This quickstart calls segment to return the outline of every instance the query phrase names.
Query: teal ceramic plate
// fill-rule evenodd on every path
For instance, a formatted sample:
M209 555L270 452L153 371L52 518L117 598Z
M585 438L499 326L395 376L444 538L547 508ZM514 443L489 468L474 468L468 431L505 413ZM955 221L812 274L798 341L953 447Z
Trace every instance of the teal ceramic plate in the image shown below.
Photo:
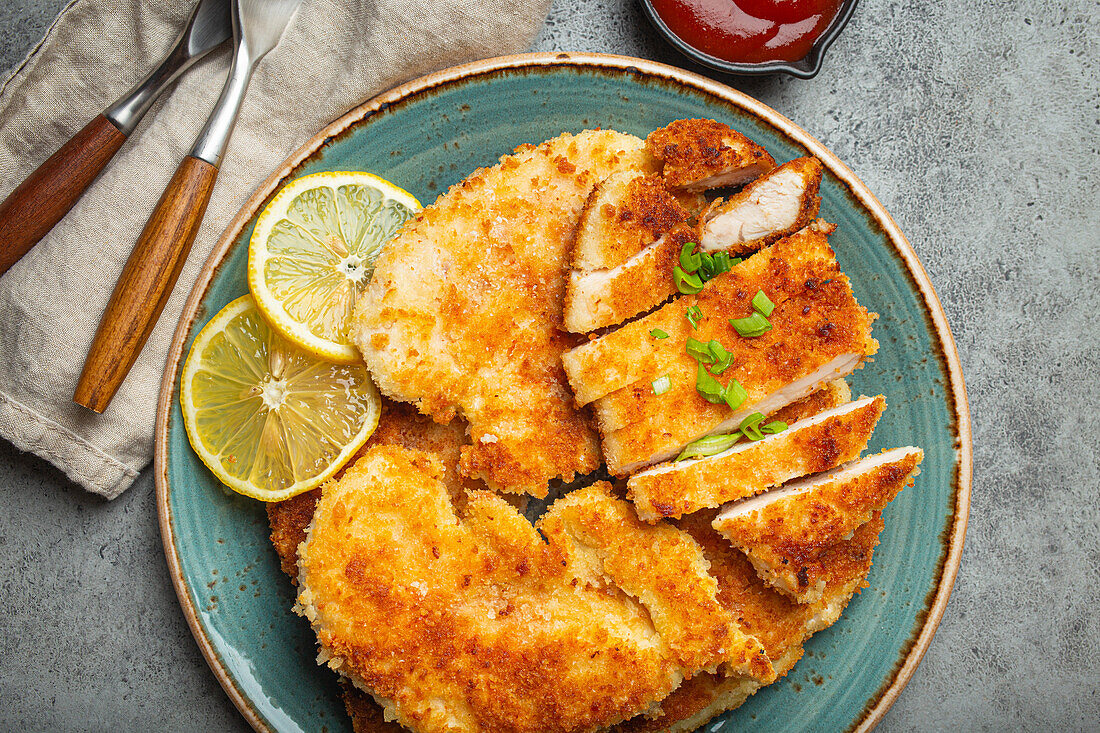
M866 588L834 627L813 637L802 660L787 677L751 698L746 705L705 726L705 731L834 731L872 728L913 673L941 618L959 563L967 517L971 464L970 428L963 380L949 328L926 274L894 222L860 181L814 138L764 105L705 77L639 59L599 55L541 54L495 59L439 72L378 96L324 129L262 184L218 242L184 310L168 360L159 403L156 452L158 504L167 562L186 618L214 673L250 724L263 731L350 730L332 673L315 665L315 641L306 622L292 613L293 594L269 544L264 506L224 490L188 446L178 404L178 367L195 334L225 304L246 292L247 243L257 213L286 179L325 170L363 170L381 174L428 203L477 167L490 164L522 143L536 143L560 133L601 126L643 136L677 118L707 117L725 121L765 145L781 161L809 153L825 162L822 215L840 226L831 240L862 304L881 315L874 329L882 347L873 362L851 379L855 393L886 393L890 405L875 434L873 450L911 443L926 450L921 476L885 511L886 527Z

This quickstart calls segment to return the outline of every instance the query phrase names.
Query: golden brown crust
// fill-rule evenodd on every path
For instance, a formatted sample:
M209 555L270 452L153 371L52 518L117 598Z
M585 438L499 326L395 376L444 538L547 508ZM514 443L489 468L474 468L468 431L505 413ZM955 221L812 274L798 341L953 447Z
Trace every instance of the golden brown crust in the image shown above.
M713 574L719 582L719 601L737 615L744 630L757 636L765 646L778 676L784 676L801 657L803 644L812 634L834 623L851 597L866 585L866 579L883 524L879 513L858 529L850 540L833 547L822 561L828 588L816 604L798 604L762 582L745 556L734 548L710 526L715 512L703 511L679 520L676 525L690 533L703 548ZM761 686L759 682L736 677L722 678L709 674L701 674L685 682L662 703L660 717L638 717L613 728L618 733L640 733L654 731L681 733L691 731L719 714L737 707Z
M378 426L372 436L350 462L349 466L374 445L394 445L436 453L445 469L442 480L453 503L458 507L465 506L468 491L484 488L480 482L460 476L457 470L461 447L466 443L465 427L460 419L446 425L441 425L418 413L413 406L383 399ZM279 557L281 568L297 586L298 570L298 548L305 536L321 494L320 487L282 502L267 503L266 507L271 528L271 540ZM341 679L341 688L345 704L356 733L395 733L404 729L395 723L385 721L382 710L368 694L356 688L345 679ZM338 480L346 468L335 475Z
M305 532L312 518L316 505L320 498L322 489L318 488L283 501L268 503L266 508L271 529L270 538L279 557L281 570L287 574L295 585L297 584L298 566L297 548L305 538Z
M785 431L756 442L744 442L736 450L701 459L662 465L653 470L633 475L628 482L628 497L633 501L642 520L653 521L663 517L677 517L705 508L716 508L727 502L751 496L799 477L828 470L857 457L864 450L885 407L885 399L881 395L864 403L818 419L793 424Z
M724 202L716 202L699 217L697 239L709 251L723 250L735 254L743 254L774 242L810 224L818 215L821 201L819 191L824 166L814 157L801 157L788 162L754 180ZM726 215L736 219L738 224L732 230L723 231L719 226ZM781 209L785 215L789 199L793 199L792 217L778 216L775 209ZM788 185L777 183L784 180Z
M776 163L763 147L723 123L706 119L677 120L665 127L650 133L646 140L646 147L651 154L664 163L663 176L670 187L695 190L740 184L774 168Z
M571 273L565 299L565 325L572 332L588 332L620 323L661 303L676 292L673 277L673 268L677 263L684 244L696 240L695 230L686 224L679 224L661 238L627 262L612 270L586 273Z
M441 464L431 455L391 446L375 446L322 495L308 540L302 546L299 606L312 623L333 667L354 677L395 709L399 723L419 731L507 730L512 731L592 731L645 711L698 669L681 666L681 657L697 658L686 647L676 650L655 628L645 604L632 600L616 582L637 582L639 592L653 592L669 609L675 605L662 584L631 578L638 558L627 557L618 565L619 547L644 547L610 519L585 515L575 521L585 530L603 527L592 536L602 557L598 566L565 526L573 517L547 528L548 543L502 499L486 491L472 493L464 519L456 516L440 480ZM711 662L743 663L737 649L728 649ZM615 502L602 486L599 507ZM730 622L713 632L726 635L737 628ZM655 528L641 524L636 531L651 535Z
M828 577L823 558L829 559L835 548L885 506L907 485L911 484L924 454L918 449L906 449L887 462L880 463L877 456L870 456L830 474L816 477L808 490L778 498L750 511L735 513L737 504L719 514L714 523L715 528L748 557L763 579L802 603L811 603L818 600L825 587Z
M382 708L365 692L355 687L349 680L341 678L340 685L346 711L351 719L353 733L401 733L407 729L394 722L389 722L385 720Z
M643 167L648 156L639 138L610 131L587 131L574 136L568 134L504 157L499 165L479 170L412 219L379 256L373 278L356 307L351 332L382 392L392 398L415 403L420 411L445 424L459 413L469 422L470 444L463 449L461 471L501 490L545 496L549 479L593 471L598 464L598 442L587 415L572 406L559 355L578 341L562 329L562 304L575 224L593 185L619 169Z
M621 264L669 231L672 227L688 218L689 213L667 189L659 176L646 174L640 171L622 171L613 174L599 183L589 196L579 219L572 255L573 270L586 271L612 268Z
M844 379L839 379L828 383L819 390L798 401L792 403L770 415L768 419L782 421L790 425L800 420L810 417L826 410L841 406L852 401L851 390Z
M771 670L756 639L743 635L716 600L717 584L710 575L701 549L686 535L668 524L648 525L640 522L629 504L613 497L607 482L598 482L592 486L575 491L554 503L538 525L553 544L554 538L569 537L561 544L585 555L588 562L597 566L597 571L645 606L657 631L668 644L682 667L689 669L712 669L720 660L731 673L746 674L758 679L771 679Z
M563 354L563 362L578 404L594 403L607 463L613 474L620 476L638 466L669 458L690 442L714 430L736 415L727 406L708 403L695 390L697 363L684 349L688 337L705 342L716 338L733 356L733 365L720 377L723 384L735 377L749 394L741 410L750 410L791 383L815 374L843 356L853 355L855 366L878 349L871 335L872 316L854 300L848 279L841 271L824 233L815 224L781 240L708 283L700 294L680 297L650 314ZM776 305L769 319L773 329L756 338L742 338L727 319L748 316L754 311L750 300L762 289ZM651 381L668 374L672 388L659 396L654 393ZM684 316L687 308L697 305L704 316L695 330ZM649 335L654 327L667 332L670 338L659 340ZM844 373L827 376L829 381Z

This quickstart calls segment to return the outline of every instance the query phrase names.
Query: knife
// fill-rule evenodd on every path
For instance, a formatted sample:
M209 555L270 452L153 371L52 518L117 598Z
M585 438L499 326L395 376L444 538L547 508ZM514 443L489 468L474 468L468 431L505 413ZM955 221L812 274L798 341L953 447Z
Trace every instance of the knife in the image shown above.
M278 42L302 0L236 0L232 3L235 46L230 72L218 101L188 156L181 162L142 232L122 272L95 335L73 398L74 402L102 414L121 385L153 329L173 289L203 219L224 153L256 65Z
M98 115L21 183L0 205L0 275L7 271L67 213L119 149L154 102L166 88L197 61L232 37L230 0L200 0L193 10L186 25L163 61L124 96Z

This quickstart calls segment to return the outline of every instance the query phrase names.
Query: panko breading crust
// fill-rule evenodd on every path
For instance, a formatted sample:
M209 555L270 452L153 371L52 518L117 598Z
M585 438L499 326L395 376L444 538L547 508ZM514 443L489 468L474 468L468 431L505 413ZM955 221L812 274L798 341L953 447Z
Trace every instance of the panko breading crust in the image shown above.
M883 525L878 513L855 531L851 539L834 546L821 560L827 586L821 598L813 604L799 604L762 582L749 561L710 526L716 512L705 510L679 520L675 525L692 535L703 549L712 574L718 581L720 602L736 615L743 629L757 637L763 643L777 675L784 676L802 656L804 643L812 634L834 624L854 594L867 585L866 580ZM660 705L661 715L635 718L614 728L615 733L638 733L656 731L689 733L717 715L737 707L762 686L761 681L737 676L725 678L710 674L702 674L686 681Z
M822 412L848 403L852 401L851 390L844 379L838 379L825 384L822 388L803 398L792 403L770 415L768 421L777 420L785 422L789 425Z
M835 547L889 503L907 485L911 485L923 456L921 449L906 448L888 451L861 459L825 474L804 479L764 495L725 506L714 522L714 527L748 557L762 579L802 603L816 603L826 587L828 576L822 561ZM804 483L810 488L794 493L784 492Z
M697 241L695 229L687 224L678 224L658 240L615 268L584 273L571 272L565 302L565 322L568 329L574 332L588 332L620 323L661 303L676 292L673 276L673 267L677 264L684 244Z
M480 478L499 490L545 496L550 479L593 471L598 465L598 441L586 415L574 407L561 365L560 355L578 342L562 328L562 306L575 226L585 201L596 184L620 169L646 169L649 158L639 138L611 131L588 131L575 135L566 134L536 146L524 146L492 168L480 169L415 216L383 250L370 283L355 308L350 331L382 393L394 399L415 403L420 411L446 424L458 413L468 421L472 444L463 448L461 470L465 475Z
M646 138L646 146L649 152L664 163L662 174L668 186L690 190L703 190L717 187L743 184L774 168L776 163L763 147L723 123L707 119L689 119L675 121L663 128L654 131Z
M351 465L374 445L392 445L434 453L439 457L442 470L442 481L455 507L465 507L467 492L483 488L482 482L462 477L457 470L461 448L467 441L464 424L458 419L447 425L441 425L418 413L412 405L383 400L378 426L372 436L349 463ZM298 569L298 546L304 540L322 490L318 488L287 500L266 505L271 531L271 539L280 561L281 568L297 585ZM341 689L355 733L397 733L405 729L395 723L385 721L382 709L368 694L344 680ZM342 471L336 474L337 479L344 475Z
M606 484L590 487L590 501L552 506L542 523L547 539L500 497L485 491L470 494L463 518L456 516L440 477L441 465L433 455L392 446L374 446L338 481L326 486L307 537L299 549L299 609L311 622L331 665L386 704L388 716L417 731L594 731L648 710L689 676L708 668L772 677L762 649L714 605L713 587L691 537L667 528L615 523L633 510L607 494ZM681 573L676 591L691 598L690 608L709 610L704 620L668 619L689 629L666 640L653 616L671 613L687 598L673 597L661 574L649 576L664 563L653 547L690 563L670 562ZM599 514L608 503L619 504L611 518Z
M744 440L726 451L712 456L670 464L665 464L634 474L628 481L628 498L633 500L642 520L653 521L663 517L676 517L705 508L718 508L724 503L752 496L796 478L828 470L858 457L865 448L885 407L885 398L881 395L827 411L801 423L796 422L784 431L754 442Z
M646 174L635 169L615 173L599 183L588 197L578 223L572 254L572 269L579 271L609 269L621 264L659 238L676 224L686 220L690 214L667 189L659 176Z
M769 413L812 392L819 384L809 384L803 393L785 393L790 384L809 378L823 382L844 376L877 350L877 343L871 336L872 315L856 302L825 235L830 226L816 224L779 241L707 283L701 294L679 297L650 314L563 354L563 362L578 404L593 402L603 440L603 450L610 472L619 476L672 456L686 444L759 410ZM695 390L697 362L684 348L689 336L705 343L716 338L733 356L733 365L720 376L723 384L736 377L749 396L738 412L706 401ZM741 337L727 319L746 317L754 311L750 300L762 289L776 305L769 319L773 329L756 338ZM698 306L704 316L695 330L684 315L690 306ZM651 382L667 374L672 384L666 393L655 395ZM660 328L670 337L656 340L649 332Z

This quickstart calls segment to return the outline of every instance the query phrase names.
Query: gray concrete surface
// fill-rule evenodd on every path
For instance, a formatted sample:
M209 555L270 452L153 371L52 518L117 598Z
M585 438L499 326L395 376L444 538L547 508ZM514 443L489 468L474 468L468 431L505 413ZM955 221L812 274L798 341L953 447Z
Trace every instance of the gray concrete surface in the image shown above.
M974 417L975 481L969 534L961 572L943 623L921 666L879 730L1100 730L1100 387L1100 255L1100 150L1100 2L864 0L815 81L721 79L765 101L821 138L870 185L911 239L939 292L958 342ZM247 728L209 673L183 621L164 569L150 475L112 504L87 496L45 463L0 445L0 730L243 730ZM534 49L595 50L642 56L691 68L656 38L633 0L558 0ZM0 4L0 68L12 68L39 38L63 2L15 0Z

